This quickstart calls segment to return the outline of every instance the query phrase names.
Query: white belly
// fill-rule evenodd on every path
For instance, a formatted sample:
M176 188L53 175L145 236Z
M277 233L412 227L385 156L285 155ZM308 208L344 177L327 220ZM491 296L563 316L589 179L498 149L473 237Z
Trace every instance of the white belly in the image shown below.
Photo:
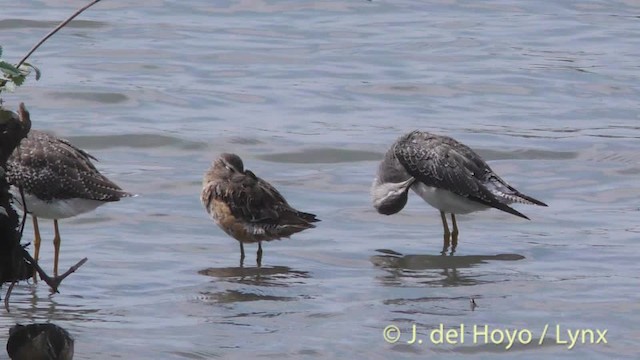
M93 210L99 206L106 203L102 201L85 199L71 199L47 201L43 201L34 196L24 193L28 212L39 218L54 219L62 219L72 217ZM14 199L14 203L24 210L21 201L21 196L17 188L11 185L10 191Z
M435 208L446 213L461 214L466 214L477 211L489 209L489 207L461 196L455 194L449 191L427 186L420 182L416 182L411 187L413 191L419 195L422 199Z

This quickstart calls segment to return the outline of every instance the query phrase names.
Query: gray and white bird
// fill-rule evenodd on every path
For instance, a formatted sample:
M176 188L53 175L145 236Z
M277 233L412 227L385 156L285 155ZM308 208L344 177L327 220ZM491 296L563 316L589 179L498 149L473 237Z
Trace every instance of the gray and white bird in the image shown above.
M34 259L38 260L41 240L37 218L54 219L54 275L57 276L60 244L61 240L57 220L75 216L93 210L99 206L133 195L125 191L98 171L91 160L97 160L93 156L73 145L68 141L38 130L31 130L9 157L6 166L7 179L11 186L10 191L16 203L25 211L20 188L23 192L27 211L32 216L35 236L34 243Z
M439 210L444 230L444 244L443 253L449 246L449 241L453 242L452 251L457 247L458 229L455 215L493 208L527 219L528 217L508 205L518 203L546 206L543 202L521 193L498 176L480 156L467 146L449 137L416 130L400 137L391 147L380 164L371 188L371 193L375 209L381 214L390 215L397 213L406 205L410 188L430 205ZM449 230L446 217L447 213L451 214L453 230Z
M285 238L304 230L315 227L314 222L321 221L313 214L299 211L291 207L281 194L270 184L257 176L249 170L244 168L241 158L235 154L223 153L214 162L203 178L203 188L201 192L201 201L207 212L221 229L240 243L241 256L240 263L241 267L245 256L243 243L258 243L257 260L257 265L261 267L262 251L261 242Z
M22 325L18 324L12 327L9 332L10 334L6 348L10 359L15 360L72 360L74 353L74 340L66 330L54 324L48 323Z

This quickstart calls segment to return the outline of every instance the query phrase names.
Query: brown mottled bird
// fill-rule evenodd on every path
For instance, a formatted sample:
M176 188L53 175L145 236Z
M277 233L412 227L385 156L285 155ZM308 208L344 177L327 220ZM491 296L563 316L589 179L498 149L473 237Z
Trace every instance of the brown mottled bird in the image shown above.
M34 243L34 259L38 260L41 241L37 218L54 219L54 276L58 274L59 247L61 241L58 226L58 220L75 216L90 211L106 203L117 201L124 197L132 196L99 172L91 161L94 157L65 140L38 130L31 130L14 151L8 160L6 167L7 179L12 186L10 190L16 203L24 210L20 188L23 190L27 211L32 216L35 236Z
M6 348L10 359L15 360L72 360L74 352L74 340L66 330L56 325L49 323L22 325L18 324L12 327L9 332L10 334Z
M261 242L284 238L301 231L315 227L314 222L321 221L313 214L299 211L291 207L280 193L270 184L244 168L241 158L234 154L224 153L213 162L211 167L204 175L201 196L202 203L212 218L221 229L240 242L241 258L240 263L241 267L245 256L243 243L253 243L258 242L257 265L261 266L262 252Z
M508 205L514 203L547 206L545 203L521 193L497 175L481 157L467 146L452 138L415 130L402 136L391 146L379 166L377 175L372 184L371 191L374 206L379 213L389 215L399 212L406 204L410 188L426 202L440 211L444 232L445 252L450 240L453 240L453 251L457 243L458 230L455 214L464 214L491 208L495 208L525 219L529 218ZM445 213L450 213L453 227L450 233L447 223Z

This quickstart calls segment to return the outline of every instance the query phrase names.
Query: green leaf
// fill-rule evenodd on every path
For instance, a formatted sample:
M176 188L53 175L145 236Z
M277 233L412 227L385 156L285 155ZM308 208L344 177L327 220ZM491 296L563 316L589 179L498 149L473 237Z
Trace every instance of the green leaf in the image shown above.
M26 75L21 75L16 77L15 77L12 79L14 84L17 86L21 86L24 82L26 78Z
M35 79L36 81L40 79L41 75L41 71L35 66L29 63L25 62L21 67L22 68L23 66L34 70L35 72Z
M0 44L0 58L2 55L2 47Z
M1 71L10 76L20 76L23 74L16 67L11 64L4 61L0 61L0 71Z

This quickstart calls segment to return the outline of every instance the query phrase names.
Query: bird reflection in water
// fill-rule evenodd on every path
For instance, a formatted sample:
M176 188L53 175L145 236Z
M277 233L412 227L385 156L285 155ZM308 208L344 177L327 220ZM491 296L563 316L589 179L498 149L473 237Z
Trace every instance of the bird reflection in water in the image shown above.
M481 255L449 256L439 255L404 255L393 250L379 249L380 255L371 256L371 262L376 266L386 270L388 274L380 278L384 285L393 286L403 286L407 280L415 280L424 284L444 286L465 286L474 285L492 281L479 279L485 274L461 275L457 270L463 268L469 268L492 261L515 261L525 259L523 255L513 254Z
M301 283L300 279L304 279L309 277L309 273L305 271L294 270L286 266L261 267L249 268L240 266L238 267L210 268L200 270L198 274L209 276L229 282L261 286L289 286L296 283Z
M248 268L240 266L241 267L209 268L200 270L199 274L215 278L214 284L216 285L216 291L202 291L201 295L206 302L226 304L240 302L265 300L272 301L290 301L297 300L297 297L292 297L287 291L287 296L277 295L278 290L271 291L266 289L285 288L297 284L303 284L305 279L310 277L308 272L295 270L285 266ZM241 288L236 287L241 284ZM223 287L222 291L219 287Z

